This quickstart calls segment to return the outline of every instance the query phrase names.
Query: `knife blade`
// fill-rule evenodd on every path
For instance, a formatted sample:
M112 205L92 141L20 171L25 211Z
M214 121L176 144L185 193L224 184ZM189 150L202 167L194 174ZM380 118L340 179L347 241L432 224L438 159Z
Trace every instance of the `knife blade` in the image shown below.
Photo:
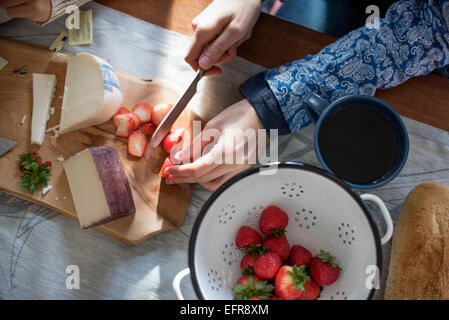
M155 148L157 148L163 140L165 136L169 133L172 126L195 94L197 90L198 83L207 71L200 68L192 82L184 93L174 106L164 118L157 128L155 132L149 142L146 149L145 154L145 158L148 159Z
M7 152L11 149L16 145L16 142L13 141L5 138L1 138L0 136L0 156L1 156Z

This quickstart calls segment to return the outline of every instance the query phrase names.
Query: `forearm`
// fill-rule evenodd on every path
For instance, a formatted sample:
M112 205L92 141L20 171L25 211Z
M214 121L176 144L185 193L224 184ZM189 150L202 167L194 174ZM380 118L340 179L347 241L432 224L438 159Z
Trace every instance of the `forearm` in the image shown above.
M369 29L365 27L355 30L324 49L317 55L308 57L265 72L265 79L276 99L279 116L283 117L291 132L297 131L311 123L302 102L309 93L314 92L331 101L347 95L362 94L374 95L377 89L394 87L413 77L426 74L449 63L449 0L431 1L408 1L398 1L390 8L385 19L381 19L379 29Z
M66 8L72 5L78 6L79 7L90 1L91 0L51 0L51 10L49 19L41 24L42 26L56 19L65 14L66 14Z

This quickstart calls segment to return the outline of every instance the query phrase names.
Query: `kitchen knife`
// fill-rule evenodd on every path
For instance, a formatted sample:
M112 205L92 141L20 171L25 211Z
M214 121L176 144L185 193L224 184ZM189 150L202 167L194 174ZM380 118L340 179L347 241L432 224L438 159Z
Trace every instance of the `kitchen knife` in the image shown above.
M174 106L164 118L157 128L155 132L149 142L147 148L145 152L145 158L148 159L155 148L160 145L166 135L169 133L172 126L178 118L189 102L195 94L197 89L198 82L204 75L207 71L200 68L196 76L192 82L184 93Z
M16 142L13 141L5 138L0 138L0 156L1 156L7 152L11 149L16 145Z

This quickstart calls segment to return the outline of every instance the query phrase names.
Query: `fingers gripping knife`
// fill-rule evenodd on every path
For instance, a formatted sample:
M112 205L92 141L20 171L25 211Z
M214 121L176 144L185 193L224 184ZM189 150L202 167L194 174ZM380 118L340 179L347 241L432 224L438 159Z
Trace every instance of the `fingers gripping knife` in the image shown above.
M155 148L157 148L169 132L172 126L195 94L196 92L198 83L203 76L205 75L206 71L200 68L196 76L192 82L184 93L174 106L164 118L157 128L150 141L145 152L145 158L148 159Z

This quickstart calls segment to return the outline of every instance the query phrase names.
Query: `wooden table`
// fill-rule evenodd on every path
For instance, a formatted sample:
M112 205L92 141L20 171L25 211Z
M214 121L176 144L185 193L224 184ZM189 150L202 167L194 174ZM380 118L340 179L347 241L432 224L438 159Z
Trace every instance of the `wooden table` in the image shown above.
M263 13L253 31L252 38L240 47L238 54L242 57L268 68L274 67L287 62L299 59L307 55L319 52L322 48L336 40L335 38ZM390 103L402 115L427 124L449 131L449 80L434 74L412 79L397 88L379 91L376 96ZM192 35L191 20L198 15L212 0L144 0L130 0L126 1L116 0L99 0L97 2L126 13L135 17L171 30L190 36Z

